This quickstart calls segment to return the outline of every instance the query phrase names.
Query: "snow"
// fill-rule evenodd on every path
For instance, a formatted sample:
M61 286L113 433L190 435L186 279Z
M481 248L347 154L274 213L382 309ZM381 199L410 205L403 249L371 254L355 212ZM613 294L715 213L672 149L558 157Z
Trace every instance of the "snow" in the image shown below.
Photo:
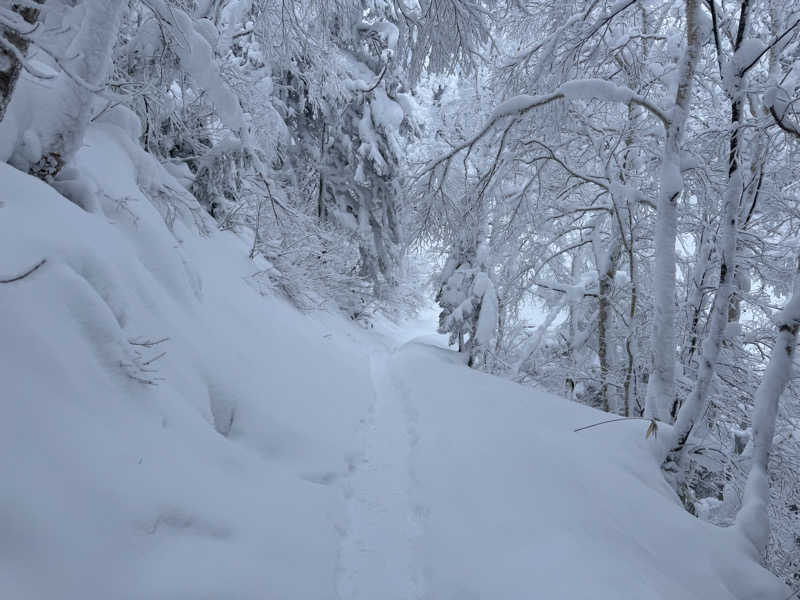
M389 98L384 89L379 87L374 90L374 98L370 100L370 104L372 112L372 117L376 125L381 126L387 134L395 134L399 128L404 116L404 110L400 104Z
M580 99L597 99L628 104L631 100L633 93L629 88L622 87L605 80L595 79L587 79L585 80L575 80L564 83L559 88L566 98L571 100Z
M253 274L264 266L247 260L249 246L230 232L197 233L197 220L176 217L170 230L163 222L163 198L154 203L142 193L181 187L169 173L126 141L126 128L110 121L93 125L76 162L77 178L95 182L82 192L94 195L97 211L86 212L40 181L0 164L0 280L19 274L45 258L42 267L19 281L0 285L2 420L0 427L0 598L151 599L202 598L340 600L414 598L726 599L782 599L789 592L754 561L740 531L717 529L686 514L661 476L643 421L626 421L574 433L573 428L602 420L603 413L469 369L435 337L418 338L427 326L403 327L380 321L369 331L330 314L303 315L274 297L260 294Z
M340 562L341 575L338 591L341 598L372 600L378 598L420 598L422 575L414 558L418 550L417 541L421 531L410 497L411 473L408 467L410 450L409 430L402 425L408 421L401 395L402 383L392 371L388 353L380 352L370 359L370 375L374 396L358 437L363 453L356 462L353 474L345 484L345 493L348 500L348 530L343 540Z
M578 302L583 299L584 289L582 286L570 286L562 298L537 327L533 335L525 343L524 351L522 357L515 367L515 373L518 374L524 365L536 351L544 339L549 329L563 309L568 304ZM580 289L580 296L576 298L570 295L575 288Z
M539 103L542 98L541 96L534 96L523 94L511 98L503 102L495 108L490 121L507 116L524 112L533 106Z
M449 352L410 344L395 354L394 369L409 374L401 386L410 432L413 512L423 535L414 541L420 550L413 572L424 572L424 598L780 598L783 589L745 555L745 546L732 530L717 529L684 513L663 481L644 435L647 423L633 420L572 434L572 429L603 419L597 411L466 369L448 360Z
M736 518L736 526L752 544L753 557L762 556L767 547L769 528L768 508L770 497L768 468L780 398L791 379L797 340L797 331L800 320L800 277L795 273L792 295L777 318L777 337L766 371L756 391L750 451L752 455L752 462L742 501L742 507Z
M175 222L177 237L168 232L160 215L137 189L134 166L104 128L94 128L81 155L106 194L101 215L85 213L40 182L1 165L0 275L14 274L45 257L48 262L29 278L0 288L3 393L2 462L1 525L0 598L174 598L178 597L325 598L336 588L337 521L343 516L340 490L313 482L325 473L346 473L353 432L369 400L359 384L367 372L340 349L339 337L325 338L320 327L276 300L261 297L246 283L254 270L240 241L221 232L206 240ZM234 418L227 437L218 432L214 416L225 411ZM330 401L331 389L349 399L347 407ZM168 354L152 363L152 375L142 365L164 351ZM166 339L152 349L131 344ZM157 385L142 384L137 378L157 378Z
M579 303L583 301L586 292L585 285L581 284L579 285L570 285L566 286L566 301L571 304Z
M622 87L605 80L595 79L587 79L583 80L574 80L563 83L552 95L541 95L535 96L524 94L512 97L498 105L493 112L490 122L503 117L522 113L532 108L562 96L568 100L587 99L585 100L597 99L626 104L631 102L635 94L628 88Z
M765 51L765 43L757 38L749 38L742 40L741 44L734 56L734 61L739 69L743 69L747 67L759 56Z
M359 155L373 162L375 169L379 174L383 174L387 168L386 162L380 152L378 140L373 127L371 107L371 103L364 103L363 108L363 114L359 121L358 125L359 137L361 141L358 151ZM356 176L356 181L363 185L367 185L368 181L363 174L363 171L360 169L361 176Z
M208 95L216 109L216 114L225 126L238 133L244 133L244 122L237 96L231 91L214 65L214 51L207 38L209 34L206 19L194 20L181 9L167 6L162 0L152 0L151 5L160 16L168 15L175 29L173 48L183 66L191 75L197 87Z
M378 34L384 43L386 43L389 50L396 52L399 35L399 31L396 25L388 21L380 21L370 25L370 29Z
M412 94L408 93L397 93L396 96L397 103L401 106L404 114L411 122L415 122L420 119L420 116L423 111L419 104Z
M740 46L736 51L733 57L725 63L722 74L723 82L727 94L731 97L738 97L742 91L743 82L742 78L744 69L748 68L757 58L763 54L766 46L762 41L756 38L747 38L742 41Z
M97 115L93 120L98 123L109 123L118 127L124 131L130 138L135 140L139 139L143 132L143 129L141 121L134 111L122 104L111 103L110 101L106 101L103 105L97 108Z
M498 321L499 316L498 301L494 287L486 272L481 271L476 276L476 281L475 285L476 289L482 289L481 293L481 302L480 311L476 328L476 341L482 347L487 347L494 336Z

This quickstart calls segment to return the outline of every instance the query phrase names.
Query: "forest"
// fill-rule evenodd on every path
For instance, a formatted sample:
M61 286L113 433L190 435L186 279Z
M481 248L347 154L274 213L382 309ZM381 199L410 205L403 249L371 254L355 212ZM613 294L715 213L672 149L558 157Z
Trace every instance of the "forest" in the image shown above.
M795 365L800 305L800 2L787 0L4 0L0 4L0 161L50 187L86 213L124 215L136 204L129 196L113 197L77 159L94 129L114 127L136 173L136 185L177 238L185 227L207 237L228 231L244 241L254 272L248 284L283 299L304 314L330 311L367 330L383 319L406 319L434 303L438 330L467 367L603 411L593 429L613 431L632 420L643 426L664 478L691 518L743 532L761 563L792 590L800 590L800 377ZM46 272L33 260L2 264L0 291ZM151 385L147 360L138 354L132 363L139 381Z

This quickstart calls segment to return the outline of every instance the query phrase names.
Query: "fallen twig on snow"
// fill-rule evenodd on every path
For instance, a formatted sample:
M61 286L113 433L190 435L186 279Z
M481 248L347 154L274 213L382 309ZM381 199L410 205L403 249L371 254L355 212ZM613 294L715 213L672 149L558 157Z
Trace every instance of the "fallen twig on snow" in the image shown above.
M25 272L19 275L6 279L0 279L0 284L12 283L23 279L34 272L47 262L45 258Z
M650 422L650 426L647 431L646 438L653 434L655 438L657 434L657 421L654 419L646 417L617 417L619 418L610 419L574 429L573 431L576 432L595 427L599 425L615 422L630 420L642 420Z

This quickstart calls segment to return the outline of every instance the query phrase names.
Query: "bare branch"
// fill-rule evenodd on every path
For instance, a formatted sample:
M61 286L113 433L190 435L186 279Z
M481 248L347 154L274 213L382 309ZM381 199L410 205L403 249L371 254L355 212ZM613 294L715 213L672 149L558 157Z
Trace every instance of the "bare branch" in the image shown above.
M19 275L10 278L4 279L0 279L0 284L6 284L15 282L25 278L37 270L46 263L46 258L35 265L23 273Z

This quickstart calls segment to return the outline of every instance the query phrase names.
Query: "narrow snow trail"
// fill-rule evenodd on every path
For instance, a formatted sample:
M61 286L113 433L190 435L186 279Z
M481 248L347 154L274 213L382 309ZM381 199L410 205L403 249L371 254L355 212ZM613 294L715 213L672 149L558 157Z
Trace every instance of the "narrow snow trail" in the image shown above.
M405 395L389 369L393 354L380 349L370 357L370 375L375 397L362 424L360 434L361 453L352 468L352 474L344 483L344 491L347 502L347 526L343 537L339 565L339 599L344 600L410 600L424 597L419 578L420 569L415 561L415 541L421 533L412 508L410 486L411 482L410 457L412 440Z

